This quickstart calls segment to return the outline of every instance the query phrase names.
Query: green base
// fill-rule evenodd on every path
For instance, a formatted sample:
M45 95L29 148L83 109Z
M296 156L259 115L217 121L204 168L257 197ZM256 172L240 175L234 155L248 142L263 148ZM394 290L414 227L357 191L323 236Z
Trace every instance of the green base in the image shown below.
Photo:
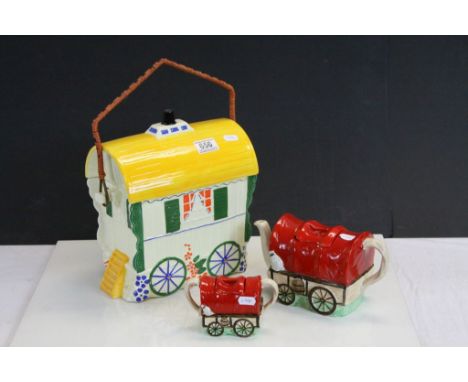
M364 300L364 298L362 295L352 303L346 306L338 305L335 310L330 316L337 317L343 317L348 315L356 310ZM317 314L311 307L307 297L302 295L296 295L295 301L291 306L299 307L303 308ZM232 336L238 337L232 328L224 328L223 335ZM255 328L254 333L249 337L252 337L256 335L259 328ZM206 332L206 328L202 328Z
M355 311L362 302L364 297L362 295L352 303L346 306L338 305L335 310L331 316L336 317L343 317ZM301 307L305 309L309 310L317 314L311 307L307 297L302 295L296 295L296 299L292 305L294 306Z

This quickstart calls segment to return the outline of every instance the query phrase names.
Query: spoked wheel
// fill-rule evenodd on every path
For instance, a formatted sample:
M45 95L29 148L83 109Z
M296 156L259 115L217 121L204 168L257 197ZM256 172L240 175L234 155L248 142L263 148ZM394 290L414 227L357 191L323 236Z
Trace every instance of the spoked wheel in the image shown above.
M166 258L159 262L153 269L150 275L150 286L152 290L156 295L163 296L170 295L179 289L185 281L187 270L183 261L175 257L169 257L171 258Z
M278 297L278 301L282 304L287 305L291 305L295 300L295 293L291 287L289 285L285 284L279 284L278 287L279 293Z
M328 290L322 287L314 287L309 293L309 302L312 308L318 313L322 315L330 315L335 311L336 307L336 300L332 293Z
M240 337L249 337L254 331L254 326L249 320L245 319L240 319L236 321L235 322L233 328L236 335Z
M217 246L212 252L208 258L208 270L209 274L213 276L224 275L229 275L236 271L239 265L241 257L241 251L239 246L236 242L232 241L228 241Z
M219 336L223 334L224 330L223 326L219 323L217 322L213 322L209 324L207 328L207 331L210 336Z

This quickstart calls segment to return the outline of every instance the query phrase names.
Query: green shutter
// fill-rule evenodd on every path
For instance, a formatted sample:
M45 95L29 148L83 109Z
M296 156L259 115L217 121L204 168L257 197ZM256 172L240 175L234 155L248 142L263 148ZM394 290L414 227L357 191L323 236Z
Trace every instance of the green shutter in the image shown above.
M222 187L224 188L219 188L214 190L214 219L217 220L228 217L228 198L227 187Z
M246 210L245 231L245 241L248 241L250 239L252 232L252 224L250 218L250 214L249 209L253 199L253 194L255 190L257 178L257 176L249 176L248 179L247 199L246 204Z
M180 216L179 199L171 200L165 202L164 206L165 206L166 233L178 231L180 228Z

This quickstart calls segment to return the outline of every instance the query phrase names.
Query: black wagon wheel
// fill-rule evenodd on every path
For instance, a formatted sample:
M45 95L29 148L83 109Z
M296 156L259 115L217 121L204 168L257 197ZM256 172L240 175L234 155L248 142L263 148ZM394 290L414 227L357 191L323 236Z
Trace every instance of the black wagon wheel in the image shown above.
M245 319L239 319L234 322L233 328L236 335L240 337L249 337L254 331L254 325L249 320Z
M309 292L308 299L309 297L309 302L312 308L318 313L322 315L331 315L335 311L336 307L336 300L332 293L328 289L321 287L315 287Z
M223 334L224 330L223 326L219 323L217 322L213 322L209 324L207 328L207 331L210 336L219 336Z
M287 305L291 305L295 300L295 293L291 287L289 285L285 284L279 284L278 287L279 293L278 297L278 301L282 304Z

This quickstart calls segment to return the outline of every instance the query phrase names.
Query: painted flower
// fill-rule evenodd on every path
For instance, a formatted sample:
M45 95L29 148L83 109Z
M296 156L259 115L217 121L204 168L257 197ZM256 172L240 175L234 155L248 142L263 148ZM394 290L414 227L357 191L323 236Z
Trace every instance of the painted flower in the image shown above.
M145 275L137 275L136 277L135 286L136 288L133 294L135 298L136 302L141 302L147 299L149 294L149 278Z
M244 257L243 257L240 262L239 267L239 271L242 272L246 271L247 266L245 265L247 265Z

